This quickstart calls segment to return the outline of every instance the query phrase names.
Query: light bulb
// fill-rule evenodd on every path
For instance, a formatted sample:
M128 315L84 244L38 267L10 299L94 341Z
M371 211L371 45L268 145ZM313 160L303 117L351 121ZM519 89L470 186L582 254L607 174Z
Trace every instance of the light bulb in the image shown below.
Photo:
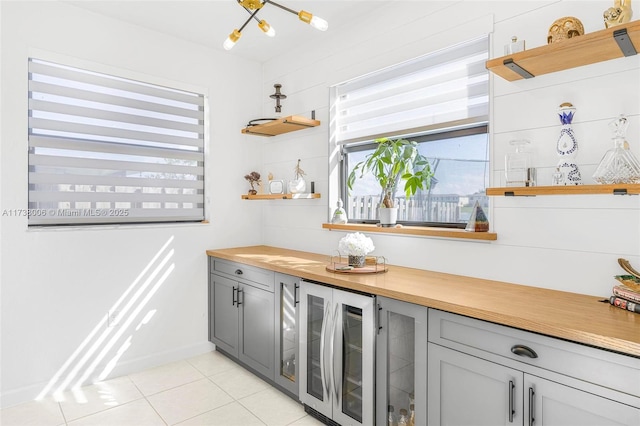
M270 37L274 37L275 35L275 29L271 26L264 20L261 20L258 24L259 28L268 36Z
M303 10L301 10L298 14L300 20L310 25L319 30L324 31L328 30L328 22L320 17L314 16L310 13Z
M236 29L233 30L233 31L228 37L223 44L223 48L226 50L229 50L233 48L241 36L241 32Z
M310 25L315 28L321 31L326 31L328 28L328 22L325 20L317 16L313 16L310 22Z

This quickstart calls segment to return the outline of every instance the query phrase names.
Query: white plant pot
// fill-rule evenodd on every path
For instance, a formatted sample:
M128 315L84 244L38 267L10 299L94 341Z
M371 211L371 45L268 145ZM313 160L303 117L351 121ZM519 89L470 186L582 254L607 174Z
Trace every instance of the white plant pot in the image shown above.
M305 193L306 189L306 184L305 180L301 178L302 179L298 179L290 181L289 182L288 187L289 185L289 192L293 194Z
M396 225L397 219L398 207L388 208L386 207L382 207L378 210L380 223L384 227L388 227Z

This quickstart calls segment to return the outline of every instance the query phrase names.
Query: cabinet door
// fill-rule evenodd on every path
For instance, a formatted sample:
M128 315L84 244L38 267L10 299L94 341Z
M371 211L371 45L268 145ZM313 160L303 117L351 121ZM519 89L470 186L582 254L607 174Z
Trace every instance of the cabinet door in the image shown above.
M275 368L274 375L275 382L296 396L298 395L298 326L299 278L283 274L276 274L275 285L275 296L276 300L275 317L276 330L275 335Z
M210 334L209 339L218 347L231 355L238 356L238 321L237 296L238 286L237 282L214 274L210 274L209 292L210 298Z
M239 290L238 301L240 317L239 350L239 359L246 364L269 379L273 380L274 350L274 297L273 293L247 285L241 284Z
M525 409L527 416L524 424L528 426L605 426L622 425L635 426L640 425L640 409L633 407L590 393L531 375L525 375Z
M523 373L519 371L430 343L428 343L428 415L429 425L435 426L458 425L480 426L523 425L522 399L523 391Z
M393 407L393 412L397 419L401 409L410 413L412 403L415 407L415 426L425 426L427 422L427 327L428 308L383 297L377 297L379 325L376 347L376 424L384 424L388 421L390 408Z

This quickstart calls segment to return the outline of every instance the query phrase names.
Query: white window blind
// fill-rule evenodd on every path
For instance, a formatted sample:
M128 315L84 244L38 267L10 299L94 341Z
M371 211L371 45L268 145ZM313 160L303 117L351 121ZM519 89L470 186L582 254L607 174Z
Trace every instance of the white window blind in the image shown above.
M341 144L371 140L376 138L429 132L429 131L470 127L487 123L489 111L488 102L488 73L484 64L488 58L488 36L447 48L350 81L336 87L335 95L336 141Z
M204 219L204 99L202 95L79 69L35 59L29 59L29 225L131 223L199 221Z

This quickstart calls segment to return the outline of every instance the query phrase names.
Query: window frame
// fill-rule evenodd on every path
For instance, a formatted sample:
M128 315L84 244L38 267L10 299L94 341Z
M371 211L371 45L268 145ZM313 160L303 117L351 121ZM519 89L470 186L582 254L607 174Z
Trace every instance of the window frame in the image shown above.
M419 144L468 136L485 134L489 137L488 123L485 123L474 126L460 129L453 129L437 132L431 132L409 136L400 135L391 137L392 139L401 138L412 140ZM350 144L344 144L340 146L339 177L339 184L340 198L345 200L345 207L349 212L348 197L349 191L347 185L347 179L349 172L348 154L375 149L376 145L374 140ZM409 226L464 229L467 223L457 222L404 221L398 219L397 224ZM380 220L372 219L352 219L347 212L348 219L348 223L353 224L376 224ZM491 161L490 160L487 146L487 162Z

